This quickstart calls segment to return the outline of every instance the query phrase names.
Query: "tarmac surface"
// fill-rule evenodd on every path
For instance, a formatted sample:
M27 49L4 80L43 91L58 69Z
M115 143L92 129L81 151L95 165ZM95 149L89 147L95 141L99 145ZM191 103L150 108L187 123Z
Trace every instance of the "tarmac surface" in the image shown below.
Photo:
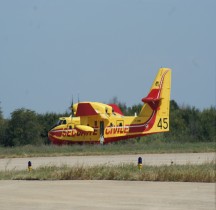
M59 210L59 209L68 210L146 210L215 210L215 183L204 183L160 182L148 182L126 181L87 181L0 181L0 209L3 210Z
M215 161L216 157L215 153L172 153L170 154L148 154L126 155L112 155L90 156L72 156L50 157L43 157L21 158L10 158L0 159L0 171L9 170L22 170L27 168L28 161L31 161L33 170L34 169L41 166L50 165L60 166L64 165L73 166L81 165L88 166L104 164L111 165L123 164L128 163L132 163L137 164L138 157L142 157L143 165L170 165L170 163L183 165L184 164L201 164L206 162Z
M115 210L158 210L183 210L187 209L194 210L215 210L216 206L215 199L216 201L215 192L216 187L214 183L199 183L167 182L121 181L93 181L91 180L77 181L11 181L0 181L0 210L46 210L72 209L79 210L106 210L110 209ZM143 165L170 165L172 161L175 164L199 164L207 162L215 161L215 153L185 153L183 154L149 154L127 155L93 156L77 156L55 157L19 158L12 158L0 159L0 170L18 170L27 169L27 164L30 159L32 163L33 170L40 166L51 165L55 165L60 166L64 164L71 166L78 165L89 165L89 166L101 164L113 165L117 164L132 163L137 164L138 157L142 157L143 161Z

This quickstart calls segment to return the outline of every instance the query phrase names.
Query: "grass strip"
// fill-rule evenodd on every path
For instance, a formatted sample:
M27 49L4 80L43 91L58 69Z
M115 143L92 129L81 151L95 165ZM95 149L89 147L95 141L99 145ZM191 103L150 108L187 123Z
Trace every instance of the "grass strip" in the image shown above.
M133 164L124 164L115 166L101 165L96 166L88 167L81 165L82 166L69 167L65 165L61 166L62 167L50 166L40 167L29 172L28 170L23 170L19 171L13 170L0 171L0 180L117 180L140 181L162 181L185 182L206 182L211 183L216 182L215 169L215 165L216 164L213 162L197 165L193 165L189 164L185 165L155 166L144 166L140 171L137 166Z
M150 154L173 153L190 153L211 152L215 152L216 148L215 142L210 142L188 143L165 143L161 142L141 143L131 143L129 142L124 144L120 143L119 144L97 145L62 145L64 146L49 145L35 146L31 145L15 147L0 147L0 158L6 158L29 157L38 157L61 156L84 155L105 155L128 154Z

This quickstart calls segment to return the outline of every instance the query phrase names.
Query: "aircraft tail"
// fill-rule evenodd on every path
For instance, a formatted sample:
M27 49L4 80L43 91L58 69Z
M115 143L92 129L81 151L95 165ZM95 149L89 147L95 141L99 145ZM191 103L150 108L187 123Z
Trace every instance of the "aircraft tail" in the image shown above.
M167 68L160 68L150 90L149 94L141 100L145 103L144 104L139 115L139 117L146 117L147 119L151 118L155 115L155 122L151 130L151 132L160 132L169 131L169 118L170 102L171 80L171 69Z

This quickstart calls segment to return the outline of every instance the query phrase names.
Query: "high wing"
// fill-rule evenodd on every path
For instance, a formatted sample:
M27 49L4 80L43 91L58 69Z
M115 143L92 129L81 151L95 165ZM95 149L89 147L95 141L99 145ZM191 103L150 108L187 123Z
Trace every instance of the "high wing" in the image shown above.
M115 104L109 104L109 105L101 103L95 102L80 102L82 103L75 104L73 108L75 111L76 118L77 117L82 117L93 116L97 115L101 117L102 118L107 118L112 115L114 114L117 115L123 115L119 107Z
M92 103L79 103L77 107L76 116L77 117L90 116L94 115L98 115L98 113L96 109L90 104Z
M115 104L109 104L109 105L101 103L95 102L79 102L81 103L74 104L72 108L74 112L75 116L80 118L80 124L76 124L75 127L78 130L84 132L94 132L94 128L90 126L89 125L89 119L93 117L94 119L98 119L97 118L105 121L109 121L109 118L114 115L117 116L123 115L119 107Z

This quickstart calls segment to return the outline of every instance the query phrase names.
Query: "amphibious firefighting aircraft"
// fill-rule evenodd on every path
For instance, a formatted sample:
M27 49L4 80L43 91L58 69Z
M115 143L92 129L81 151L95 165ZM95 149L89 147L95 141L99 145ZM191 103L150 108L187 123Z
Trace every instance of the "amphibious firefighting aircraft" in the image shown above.
M96 102L81 102L71 105L72 115L68 117L61 117L56 125L48 133L49 140L56 144L88 143L97 143L104 144L146 135L169 131L169 119L170 101L171 79L171 69L167 68L160 68L148 95L141 100L144 104L139 114L134 116L124 116L118 106L114 104L104 104Z

